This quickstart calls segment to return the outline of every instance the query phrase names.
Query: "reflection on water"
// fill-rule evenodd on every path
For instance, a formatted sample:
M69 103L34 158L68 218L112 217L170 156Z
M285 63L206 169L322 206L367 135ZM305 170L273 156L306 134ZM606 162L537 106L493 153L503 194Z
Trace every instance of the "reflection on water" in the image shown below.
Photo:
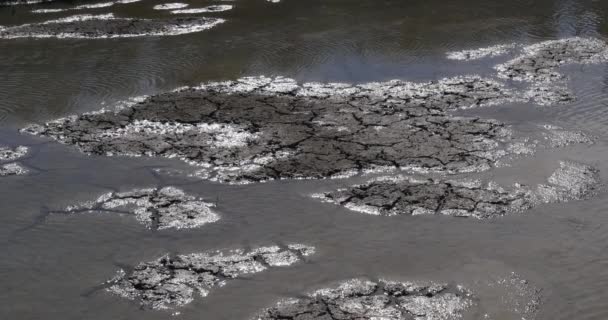
M357 180L288 181L242 186L230 186L158 174L153 168L181 169L185 165L166 159L88 157L66 146L18 133L15 128L106 106L129 97L157 93L186 85L197 85L205 81L231 80L250 75L282 75L301 81L342 81L356 83L394 79L425 81L463 74L493 75L501 57L469 62L446 60L446 52L512 43L528 43L574 36L607 37L608 2L588 0L544 0L484 1L476 0L372 1L324 0L267 2L238 0L231 11L204 14L228 20L224 24L205 32L172 37L94 40L18 39L0 41L0 145L8 147L29 146L29 154L18 162L30 170L29 175L0 178L0 239L5 257L0 264L0 313L11 319L167 319L167 313L140 311L136 305L104 293L99 283L112 277L115 271L169 253L201 252L214 249L263 246L272 243L307 243L319 251L307 263L239 280L182 309L181 319L246 319L283 297L297 297L307 290L356 277L457 281L497 301L510 298L489 285L509 276L513 270L542 290L543 300L536 320L597 320L608 318L607 299L608 197L602 192L590 200L540 206L524 214L487 222L452 218L403 216L386 218L355 214L339 207L317 202L308 195L354 184ZM522 180L533 186L557 168L561 159L594 165L605 182L608 175L607 111L608 97L607 65L575 65L563 69L578 100L566 105L542 107L520 104L469 111L465 114L498 119L533 132L538 124L551 123L598 137L594 145L548 150L479 176L505 183ZM127 214L53 215L48 213L111 191L174 185L193 195L213 200L222 217L218 222L182 232L145 229ZM35 9L68 8L97 1L59 3L0 7L0 25L9 26L60 18L71 13L31 13ZM153 10L154 6L167 2L155 0L82 10L92 14L114 13L118 17L158 18L172 16L167 10ZM505 312L501 304L485 302L480 308L498 320L515 319L521 314ZM185 1L194 9L219 4L215 1Z

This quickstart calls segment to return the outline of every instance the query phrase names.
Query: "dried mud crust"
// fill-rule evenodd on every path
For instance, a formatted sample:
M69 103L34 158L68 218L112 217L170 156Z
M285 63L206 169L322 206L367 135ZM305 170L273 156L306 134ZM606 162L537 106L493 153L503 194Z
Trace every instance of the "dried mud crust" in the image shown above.
M460 286L454 286L446 284L411 282L381 281L376 282L362 279L354 279L345 282L335 288L322 289L312 293L303 298L280 301L277 305L264 311L254 319L261 320L276 320L280 319L297 320L310 320L315 319L326 320L442 320L459 319L464 311L471 307L475 303L472 293Z
M602 40L590 38L573 37L566 39L547 41L522 48L523 53L515 58L503 64L496 66L498 77L527 82L531 84L526 94L527 97L535 100L540 104L546 105L569 102L575 99L574 94L567 88L566 77L558 71L559 67L570 64L591 64L604 63L608 61L608 45Z
M483 184L479 181L427 179L404 176L379 178L364 184L312 196L323 201L337 204L358 212L382 216L405 215L438 214L461 217L490 218L527 210L540 203L560 202L585 198L594 192L599 186L598 170L585 165L569 162L561 162L559 168L547 179L547 183L538 185L535 189L518 184L508 189L503 188L494 183Z
M218 18L192 17L155 19L118 18L110 14L102 15L80 15L39 23L27 24L9 27L0 27L0 38L10 39L17 38L85 38L89 39L152 36L175 35L198 32L211 28L225 21Z
M575 94L568 89L567 77L558 72L561 66L572 64L591 64L606 63L608 59L608 45L600 39L575 37L556 40L545 41L533 45L525 46L514 44L504 44L470 50L447 52L447 59L468 61L491 57L495 57L518 51L518 55L511 60L495 66L499 78L507 79L525 82L529 85L522 96L541 105L551 105L568 103L576 99Z
M169 309L179 307L192 302L196 296L206 297L213 288L224 286L230 280L244 275L258 273L274 267L286 267L302 261L304 257L312 255L316 250L312 247L300 244L291 244L284 248L277 246L262 247L248 251L242 249L190 254L173 256L167 255L153 261L140 263L128 274L122 269L115 278L108 281L109 286L108 291L126 298L139 301L145 307L155 309Z
M184 229L195 228L218 221L221 217L212 209L214 205L196 197L187 194L175 187L139 189L126 192L113 192L102 195L97 200L71 206L62 211L55 211L54 213L70 214L92 212L104 212L128 214L135 215L136 219L150 229L158 230L167 229Z
M30 171L17 161L26 156L29 150L26 146L20 146L13 148L0 146L0 177L20 175L25 175Z
M513 98L513 93L497 82L473 76L447 79L421 84L396 81L360 85L307 83L301 86L291 79L257 77L204 85L198 88L188 88L147 98L143 101L117 111L105 111L60 119L41 126L30 126L22 131L53 138L63 143L75 145L85 153L105 155L158 156L179 158L202 168L201 172L210 179L226 182L252 182L288 178L322 178L350 175L380 168L454 172L465 172L486 170L507 153L505 144L510 142L511 132L506 125L492 120L449 116L445 112L456 109L501 103Z

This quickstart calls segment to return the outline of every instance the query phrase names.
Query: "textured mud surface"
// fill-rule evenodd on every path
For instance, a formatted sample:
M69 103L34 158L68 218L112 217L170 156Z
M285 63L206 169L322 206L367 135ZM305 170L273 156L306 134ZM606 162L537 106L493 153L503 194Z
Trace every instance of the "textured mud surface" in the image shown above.
M403 176L378 178L367 183L313 196L324 201L341 205L349 209L367 214L388 216L405 215L438 214L461 217L489 218L526 210L540 203L560 202L587 197L599 187L598 171L589 166L568 162L561 162L559 168L547 179L547 183L539 185L536 189L517 184L507 190L493 183L483 184L479 181L447 180Z
M0 146L0 177L8 176L21 175L27 174L29 170L20 164L18 160L26 156L28 152L28 148L23 146L19 146L15 148L3 147Z
M291 244L284 248L277 246L263 247L248 251L241 249L223 252L221 251L172 256L167 255L153 261L141 263L128 274L121 270L116 278L109 281L110 286L108 291L129 299L139 301L143 306L154 309L166 309L178 307L192 302L196 296L206 297L211 289L223 286L231 279L237 278L243 275L258 273L274 267L283 267L292 265L300 261L305 257L314 254L315 248L299 244Z
M435 283L426 283L383 281L374 282L360 279L354 279L343 283L336 288L322 289L310 294L304 298L281 301L275 306L264 311L257 319L262 320L288 319L299 320L309 319L372 320L384 319L389 320L442 320L457 319L461 317L461 313L474 304L474 300L471 293L462 287Z
M455 77L427 83L412 83L400 81L354 85L338 83L299 83L287 78L248 77L233 81L210 83L194 88L186 88L150 97L136 104L113 111L103 111L60 119L43 125L26 128L27 132L54 138L64 143L75 145L87 153L104 155L161 156L180 159L201 167L197 175L207 179L225 182L254 182L286 178L295 179L341 177L373 171L402 169L416 171L457 173L487 170L509 154L530 153L531 147L523 142L514 140L511 129L497 121L448 115L453 110L530 100L543 105L570 101L573 97L563 82L552 83L557 67L566 63L589 63L603 61L605 42L571 37L565 40L544 42L523 49L524 55L497 67L501 77L530 81L531 85L522 92L494 80L473 76ZM557 147L573 143L589 142L585 135L546 125L544 135ZM505 45L457 54L463 59L497 54L514 46ZM535 67L529 67L529 61L534 61Z
M500 76L506 78L522 81L529 81L550 82L564 79L563 75L559 73L557 69L562 66L568 64L586 64L606 62L608 57L608 47L605 42L597 39L591 39L574 37L566 39L542 42L534 45L528 46L523 49L523 54L508 62L497 66Z
M219 215L213 211L213 204L206 202L199 198L186 194L181 190L174 187L167 187L160 189L151 188L135 190L127 192L113 192L102 195L97 200L78 205L70 206L64 211L56 211L55 213L71 214L92 212L90 213L118 213L135 215L136 219L148 228L158 230L173 228L178 229L195 228L206 224L215 222L220 219Z
M150 20L152 19L119 18L109 14L103 15L80 15L39 23L27 24L10 27L0 27L0 38L10 39L15 38L109 38L153 36L176 35L204 31L225 21L218 18L191 17Z
M543 42L523 48L523 53L512 60L496 66L499 77L527 82L531 84L526 96L536 99L541 104L551 104L569 102L575 99L574 94L567 89L566 77L559 72L559 67L570 64L584 64L605 63L608 59L608 46L603 40L574 37L566 39Z
M105 111L60 119L41 126L30 126L23 131L54 138L64 143L74 145L86 153L105 155L158 156L179 158L201 167L200 175L215 180L233 182L259 181L286 178L321 178L350 175L377 169L405 169L450 172L464 172L485 170L506 154L512 132L503 124L492 120L447 116L449 110L500 103L512 97L512 92L496 82L477 77L460 77L420 84L397 81L359 85L307 83L301 86L291 79L258 77L205 85L150 97L139 103L116 111Z

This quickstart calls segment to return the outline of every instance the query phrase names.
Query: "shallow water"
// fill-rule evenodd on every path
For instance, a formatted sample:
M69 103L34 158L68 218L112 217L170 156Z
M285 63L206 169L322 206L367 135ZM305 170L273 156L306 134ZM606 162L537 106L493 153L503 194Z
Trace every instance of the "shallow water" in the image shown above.
M514 42L527 44L573 36L591 36L606 40L608 4L602 1L486 1L448 1L438 0L410 1L284 0L279 3L238 0L233 10L209 14L229 21L205 32L170 37L82 40L56 39L26 39L0 40L0 145L28 145L32 152L20 162L32 170L27 176L0 177L0 241L5 258L0 263L0 315L7 319L170 319L169 313L140 309L136 303L108 294L99 286L122 266L131 266L169 252L181 253L292 242L314 245L318 252L305 263L237 280L180 309L182 319L248 319L283 297L296 296L336 281L357 277L442 280L460 283L477 290L479 297L498 295L497 299L484 299L481 308L496 320L521 319L501 296L484 285L515 272L542 290L542 304L536 320L602 320L607 318L608 253L608 195L602 190L590 200L542 205L522 214L484 221L446 217L377 217L360 214L307 197L311 193L333 190L362 179L315 181L284 181L247 185L225 185L186 178L162 176L151 170L156 167L183 168L184 164L177 160L90 156L50 140L17 133L17 128L95 109L135 96L157 93L207 81L231 80L250 75L282 75L301 81L339 81L357 83L395 79L425 81L463 74L493 75L492 66L509 58L502 57L468 62L446 60L446 52ZM597 136L596 144L545 150L513 162L512 166L473 175L505 183L521 181L533 184L544 180L564 159L595 165L604 181L608 181L608 126L608 97L607 64L564 67L578 100L570 104L547 107L517 104L463 111L459 113L497 119L534 133L537 124L551 123ZM216 203L222 219L198 229L149 231L130 217L110 214L65 216L47 213L74 203L93 199L107 191L171 184ZM9 26L69 16L76 12L33 14L30 9L74 7L69 3L0 7L0 25ZM145 1L77 12L153 18L170 15L151 8L162 1ZM187 1L192 9L219 3L212 1Z

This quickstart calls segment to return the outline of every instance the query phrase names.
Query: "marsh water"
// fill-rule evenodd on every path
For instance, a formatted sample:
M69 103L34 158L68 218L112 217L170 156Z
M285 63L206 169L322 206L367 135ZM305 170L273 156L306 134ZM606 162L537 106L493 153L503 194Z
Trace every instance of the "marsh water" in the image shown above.
M607 320L608 316L608 194L602 190L588 200L538 206L528 212L485 221L434 216L379 217L361 214L310 199L309 194L352 184L360 178L316 181L282 181L245 185L229 185L155 173L154 168L182 168L183 162L165 159L87 156L68 146L17 132L22 126L98 109L135 96L148 95L209 81L231 80L250 75L280 75L303 81L362 83L387 80L428 81L461 74L493 74L493 66L505 57L466 62L446 60L446 52L509 43L529 44L579 35L608 39L608 2L587 0L447 0L401 1L355 0L285 0L275 4L261 0L237 0L233 10L208 14L226 19L226 23L207 31L177 36L116 39L0 39L0 145L28 145L32 151L22 162L33 170L27 175L0 178L0 319L248 319L285 296L296 296L332 282L356 277L418 279L454 282L476 289L476 294L484 298L481 308L496 320L521 319L513 306L514 297L486 286L515 272L542 291L542 302L536 320ZM141 309L136 303L106 293L101 284L123 266L131 266L169 252L180 253L291 242L314 245L318 252L305 263L236 280L180 309L181 315ZM538 125L550 123L596 136L596 143L542 151L506 166L473 176L509 183L516 181L537 183L551 173L561 160L572 160L597 167L604 182L608 179L608 66L599 64L565 68L577 100L571 104L543 107L521 103L461 112L501 120L525 131L535 131ZM216 203L222 220L195 230L148 231L131 217L109 214L87 215L51 215L48 211L95 198L108 191L171 184ZM69 12L33 14L31 8L72 7L71 1L49 4L0 7L0 25L9 26L70 16ZM164 2L146 0L126 5L77 12L148 18L168 15L151 7Z

